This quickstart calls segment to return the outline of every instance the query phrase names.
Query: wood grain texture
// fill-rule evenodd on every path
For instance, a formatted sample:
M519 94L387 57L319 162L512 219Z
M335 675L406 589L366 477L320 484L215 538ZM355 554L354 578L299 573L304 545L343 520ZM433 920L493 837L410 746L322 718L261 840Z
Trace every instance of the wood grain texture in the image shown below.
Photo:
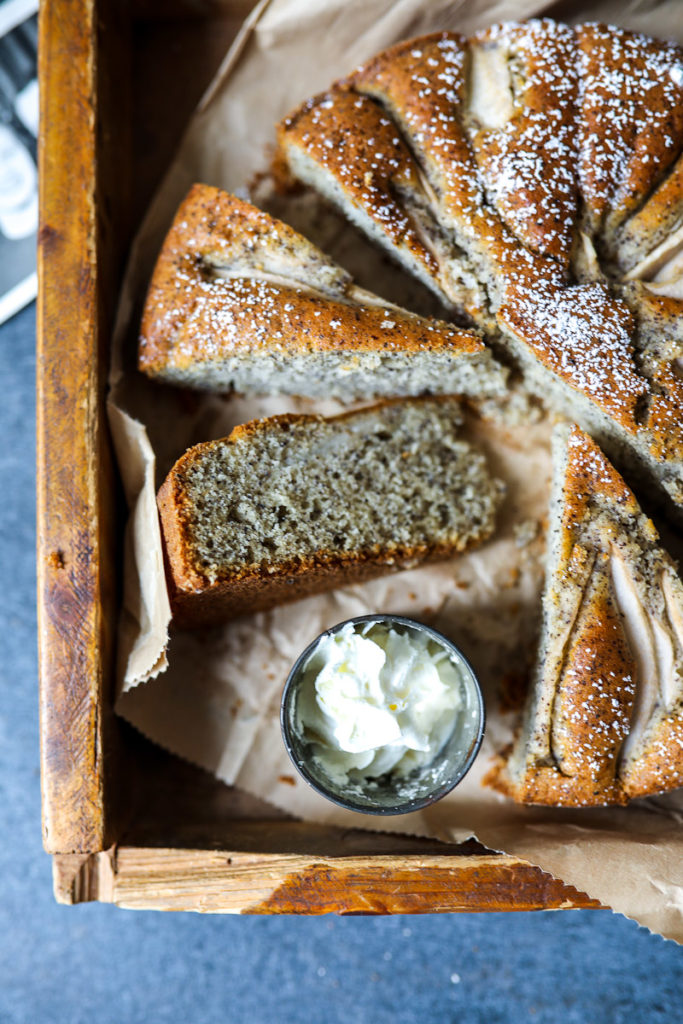
M72 857L55 857L56 890L61 901L72 903L94 898L128 908L226 913L314 915L327 913L384 915L410 913L552 909L596 906L600 904L531 866L508 857L492 854L460 857L456 851L446 855L386 855L334 857L291 854L266 854L226 850L154 849L122 846L79 860Z
M64 904L96 900L137 908L257 913L430 913L457 910L506 910L596 906L595 902L528 864L494 854L472 840L456 846L414 836L319 825L295 820L240 790L222 784L210 774L163 751L127 727L127 755L135 769L135 809L118 845L100 854L54 857L55 897Z
M39 143L40 219L38 260L39 294L37 314L38 590L41 744L44 844L49 851L94 851L111 843L114 820L105 814L105 746L110 761L115 753L109 694L112 674L115 585L114 480L104 415L105 343L101 326L106 307L99 301L107 270L98 263L98 241L106 226L106 210L99 205L97 167L107 143L97 131L96 13L93 0L45 0L40 9L39 74L41 93L41 129Z

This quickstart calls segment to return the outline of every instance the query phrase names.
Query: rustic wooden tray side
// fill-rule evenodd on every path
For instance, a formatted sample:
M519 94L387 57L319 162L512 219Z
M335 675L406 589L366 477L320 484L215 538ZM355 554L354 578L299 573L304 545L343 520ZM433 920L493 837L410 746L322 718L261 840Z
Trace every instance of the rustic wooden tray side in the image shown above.
M520 865L515 859L493 854L470 855L398 854L335 858L294 855L269 855L240 852L124 847L98 854L61 856L55 859L55 892L64 904L96 899L130 909L178 910L217 913L279 914L307 915L329 913L371 915L582 908L600 906L548 875Z
M126 20L126 8L114 0L43 0L40 15L41 140L38 335L38 585L42 786L45 848L54 855L55 895L63 903L100 900L127 907L261 913L418 913L463 910L519 910L598 905L537 869L469 843L458 847L406 837L352 832L295 822L147 743L113 715L114 648L123 510L113 465L104 408L110 330L126 246L189 115L251 3L147 3L134 5L135 20Z
M114 760L116 730L110 708L116 598L115 485L104 411L106 333L104 324L112 282L107 276L113 261L101 260L101 238L107 234L106 209L99 205L98 163L107 152L107 140L98 130L98 108L95 5L87 0L61 0L40 5L39 73L41 90L39 279L37 371L38 519L38 601L41 741L44 843L49 852L98 850L114 839L115 814L107 813L108 790L106 761Z

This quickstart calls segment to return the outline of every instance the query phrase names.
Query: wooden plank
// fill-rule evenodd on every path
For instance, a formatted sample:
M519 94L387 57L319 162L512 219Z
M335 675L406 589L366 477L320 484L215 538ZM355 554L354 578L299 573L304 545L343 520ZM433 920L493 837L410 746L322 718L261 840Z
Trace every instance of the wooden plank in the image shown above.
M190 5L176 22L136 25L135 46L126 19L128 7L109 0L45 0L40 9L39 81L41 86L39 281L37 320L38 548L37 554L41 741L44 845L49 852L89 852L104 849L119 837L119 809L115 796L126 788L131 763L124 766L119 747L121 729L112 712L113 667L122 510L113 468L104 405L110 334L123 262L135 217L146 204L192 109L250 4L244 3L236 10L218 6L219 26ZM131 107L129 90L135 80L137 95L153 97Z
M598 903L530 865L497 854L404 856L389 855L333 857L292 854L269 855L239 851L140 848L123 846L77 861L73 858L55 857L56 890L64 903L96 898L125 908L251 914L389 914L585 908L599 907Z
M41 4L39 28L39 77L41 93L41 129L39 143L40 219L38 258L39 293L37 319L38 616L44 847L49 851L98 851L112 842L111 825L105 816L105 747L109 759L114 757L112 717L106 697L111 681L115 595L113 504L114 485L104 419L104 345L98 296L101 273L97 260L98 212L96 204L98 151L95 46L97 26L94 0L46 0Z

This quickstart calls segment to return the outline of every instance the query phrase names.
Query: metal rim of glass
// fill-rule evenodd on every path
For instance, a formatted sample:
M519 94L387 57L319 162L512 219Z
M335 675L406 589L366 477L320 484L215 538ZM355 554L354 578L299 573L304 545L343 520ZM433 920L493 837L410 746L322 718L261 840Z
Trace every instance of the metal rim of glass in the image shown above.
M329 800L345 809L367 814L382 815L398 815L420 810L434 803L453 790L469 771L480 749L485 729L485 706L479 681L469 661L455 643L439 631L417 620L402 616L387 613L361 615L344 620L320 633L301 653L290 670L283 690L280 709L280 721L283 740L290 759L300 775L313 789ZM425 795L406 800L390 806L374 806L357 801L351 796L345 797L327 786L311 766L313 759L304 757L304 743L293 726L293 704L303 669L322 637L334 634L350 623L357 627L365 623L386 623L425 633L450 652L454 652L465 668L468 678L466 683L475 695L478 709L478 723L463 759L447 779Z

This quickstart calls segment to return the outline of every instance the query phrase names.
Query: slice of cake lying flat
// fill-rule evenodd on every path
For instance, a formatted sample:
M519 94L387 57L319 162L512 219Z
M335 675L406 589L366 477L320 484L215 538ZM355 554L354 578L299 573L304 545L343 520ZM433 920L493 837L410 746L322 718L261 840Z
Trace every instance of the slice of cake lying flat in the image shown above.
M296 231L246 202L215 188L196 184L181 205L162 248L147 295L139 347L139 366L145 373L168 382L206 390L252 394L282 394L350 400L384 396L409 396L429 393L493 397L505 393L507 371L495 361L478 336L441 321L419 317L389 303L355 285L349 274Z
M482 455L457 437L460 414L458 402L451 397L388 402L333 418L287 415L256 421L237 427L228 438L194 446L177 461L159 492L158 501L165 544L174 619L181 625L201 626L430 560L444 559L484 540L492 533L502 488L490 475Z
M576 426L560 425L554 433L554 477L551 497L549 546L543 602L543 625L537 664L519 735L506 762L488 779L494 787L524 803L578 806L626 803L630 798L663 792L683 785L683 588L672 559L662 547L655 527L641 510L633 494L594 442Z

